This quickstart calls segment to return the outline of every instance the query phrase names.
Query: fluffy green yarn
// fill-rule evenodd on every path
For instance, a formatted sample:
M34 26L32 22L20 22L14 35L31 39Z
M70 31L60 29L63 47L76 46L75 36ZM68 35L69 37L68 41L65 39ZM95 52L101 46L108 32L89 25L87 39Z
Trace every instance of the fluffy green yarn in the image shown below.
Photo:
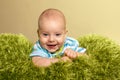
M20 34L13 34L3 33L5 34L0 34L0 80L15 80L13 79L18 77L20 76L15 73L21 73L19 72L24 73L26 71L26 67L24 67L28 64L29 60L29 54L31 50L32 44L24 35Z
M85 47L87 49L87 53L90 57L90 62L91 60L90 64L92 64L91 69L92 77L90 78L95 79L113 80L120 79L120 62L119 64L120 60L120 45L117 44L112 40L107 37L96 34L89 34L91 35L87 35L79 38L78 40L82 47Z
M83 56L79 57L71 62L59 62L50 66L51 67L43 68L37 68L31 63L31 59L29 57L29 53L30 55L32 45L31 43L24 35L20 34L11 34L5 33L7 34L0 34L0 80L116 80L120 79L120 46L110 39L106 37L100 35L94 34L87 35L83 36L81 36L78 40L81 46L86 48L87 49L87 53L90 57L87 58Z

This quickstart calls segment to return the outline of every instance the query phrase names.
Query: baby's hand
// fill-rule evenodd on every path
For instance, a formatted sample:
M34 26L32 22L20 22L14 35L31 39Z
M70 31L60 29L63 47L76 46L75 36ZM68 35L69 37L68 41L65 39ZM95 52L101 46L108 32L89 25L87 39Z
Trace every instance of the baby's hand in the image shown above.
M67 55L68 57L73 59L79 56L79 53L74 51L73 50L68 48L69 49L66 49L64 53L66 57Z
M67 61L70 62L72 61L69 57L65 56L64 55L61 59L62 61L67 62Z

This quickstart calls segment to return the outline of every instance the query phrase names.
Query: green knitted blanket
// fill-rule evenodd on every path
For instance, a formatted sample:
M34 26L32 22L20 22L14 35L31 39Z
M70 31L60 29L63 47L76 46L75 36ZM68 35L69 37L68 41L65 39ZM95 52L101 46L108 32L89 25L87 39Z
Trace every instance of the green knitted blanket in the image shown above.
M87 50L86 54L87 53L89 57L87 58L83 56L79 57L71 62L60 62L53 64L49 67L45 68L38 68L33 65L30 58L29 57L30 52L33 45L25 36L21 34L17 34L3 33L4 34L0 34L0 80L119 80L120 78L120 45L119 45L110 39L106 37L96 34L92 34L86 35L79 37L78 41L79 41L81 47L85 47Z

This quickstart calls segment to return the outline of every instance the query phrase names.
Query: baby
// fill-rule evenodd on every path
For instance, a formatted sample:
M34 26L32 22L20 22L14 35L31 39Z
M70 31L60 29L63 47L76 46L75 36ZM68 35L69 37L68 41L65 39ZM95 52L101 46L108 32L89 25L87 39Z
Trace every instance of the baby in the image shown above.
M33 47L33 50L31 54L29 55L32 57L32 61L34 65L41 67L47 67L51 65L53 63L55 63L59 61L70 61L75 58L79 56L80 55L84 55L86 50L87 49L79 47L79 45L78 41L70 37L67 37L66 34L67 33L66 26L66 22L65 17L62 12L56 9L48 9L44 11L40 16L38 22L38 29L37 31L39 39Z

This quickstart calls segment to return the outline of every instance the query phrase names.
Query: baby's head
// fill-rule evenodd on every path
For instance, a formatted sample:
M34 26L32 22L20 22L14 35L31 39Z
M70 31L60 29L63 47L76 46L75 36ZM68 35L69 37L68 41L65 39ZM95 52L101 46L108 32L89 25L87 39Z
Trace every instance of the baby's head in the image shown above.
M65 18L62 12L56 9L48 9L44 11L40 16L38 22L38 34L41 46L46 49L50 52L53 53L57 51L63 46L66 36L66 31L67 33L66 27L66 23Z

